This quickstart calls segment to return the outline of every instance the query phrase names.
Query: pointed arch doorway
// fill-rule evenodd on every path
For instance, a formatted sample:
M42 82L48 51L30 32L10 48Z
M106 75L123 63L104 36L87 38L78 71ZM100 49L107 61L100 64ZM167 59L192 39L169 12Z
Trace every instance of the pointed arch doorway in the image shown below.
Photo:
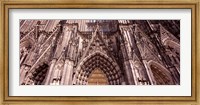
M88 56L81 62L79 66L78 66L73 78L73 85L91 85L89 84L96 85L94 84L99 85L120 85L121 83L122 74L121 71L118 66L116 62L111 59L111 58L104 54L100 52L94 52L94 53ZM98 78L100 79L97 79Z
M99 68L95 68L91 73L88 79L88 85L109 85L109 83L105 73Z

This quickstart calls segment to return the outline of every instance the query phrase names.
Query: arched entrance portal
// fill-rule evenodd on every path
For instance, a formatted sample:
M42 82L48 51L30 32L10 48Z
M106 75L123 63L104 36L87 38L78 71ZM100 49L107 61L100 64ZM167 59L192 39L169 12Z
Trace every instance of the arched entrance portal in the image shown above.
M93 70L88 79L88 85L109 85L108 80L106 76L106 74L104 74L104 73L101 69L97 68L94 70Z
M76 71L76 72L73 79L73 84L76 85L85 85L89 84L96 85L102 84L100 85L119 85L121 84L121 80L122 76L121 72L116 62L111 59L111 58L106 55L105 55L100 52L97 52L85 58L81 63Z

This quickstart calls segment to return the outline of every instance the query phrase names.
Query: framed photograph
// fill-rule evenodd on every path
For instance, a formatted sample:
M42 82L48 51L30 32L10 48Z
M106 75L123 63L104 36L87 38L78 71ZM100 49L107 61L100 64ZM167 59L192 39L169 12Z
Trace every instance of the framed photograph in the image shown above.
M1 1L1 42L1 48L3 52L1 54L1 95L1 104L5 105L24 104L34 104L38 105L43 104L47 105L52 104L68 105L73 104L77 105L88 104L105 104L109 105L116 104L174 104L180 105L185 104L189 105L194 104L199 104L199 82L198 49L200 49L198 45L199 35L199 2L194 0L186 1L143 1L139 2L134 0L121 2L112 0L110 1L50 1L11 1Z

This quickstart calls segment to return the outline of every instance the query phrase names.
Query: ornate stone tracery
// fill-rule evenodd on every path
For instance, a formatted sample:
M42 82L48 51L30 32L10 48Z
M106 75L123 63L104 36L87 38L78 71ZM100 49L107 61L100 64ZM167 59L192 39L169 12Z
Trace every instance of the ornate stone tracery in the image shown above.
M175 85L180 84L180 29L180 23L176 20L102 20L20 20L20 85ZM171 25L174 27L169 27Z
M109 84L115 85L116 84L120 84L121 80L120 81L121 76L121 72L117 66L117 64L110 58L100 52L95 52L95 53L87 57L81 62L80 66L76 71L74 78L75 78L74 81L73 85L74 84L82 84L87 83L87 79L92 71L96 69L94 68L98 68L102 70L106 75L106 76L108 79Z

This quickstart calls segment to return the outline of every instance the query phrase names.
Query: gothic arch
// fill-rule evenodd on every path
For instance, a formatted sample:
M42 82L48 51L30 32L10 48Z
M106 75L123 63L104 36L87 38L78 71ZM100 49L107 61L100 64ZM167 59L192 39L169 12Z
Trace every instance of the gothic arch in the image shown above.
M21 84L24 85L40 85L44 84L45 80L48 70L49 66L47 62L42 62L44 63L39 63L41 64L37 66L33 71L34 72L28 72L30 73L27 72L25 76L26 77L23 83Z
M84 59L83 60L80 64L80 65L77 69L74 77L73 84L86 85L88 81L88 77L90 76L91 72L97 68L98 68L103 71L103 72L106 76L110 85L117 85L121 84L121 80L122 76L121 77L121 72L116 62L111 59L111 58L104 54L98 51L96 51L96 52L88 56Z
M173 79L171 74L165 67L160 64L156 62L151 60L151 61L148 62L148 65L151 71L152 76L151 79L152 77L155 83L153 84L160 85L172 85L174 84Z

